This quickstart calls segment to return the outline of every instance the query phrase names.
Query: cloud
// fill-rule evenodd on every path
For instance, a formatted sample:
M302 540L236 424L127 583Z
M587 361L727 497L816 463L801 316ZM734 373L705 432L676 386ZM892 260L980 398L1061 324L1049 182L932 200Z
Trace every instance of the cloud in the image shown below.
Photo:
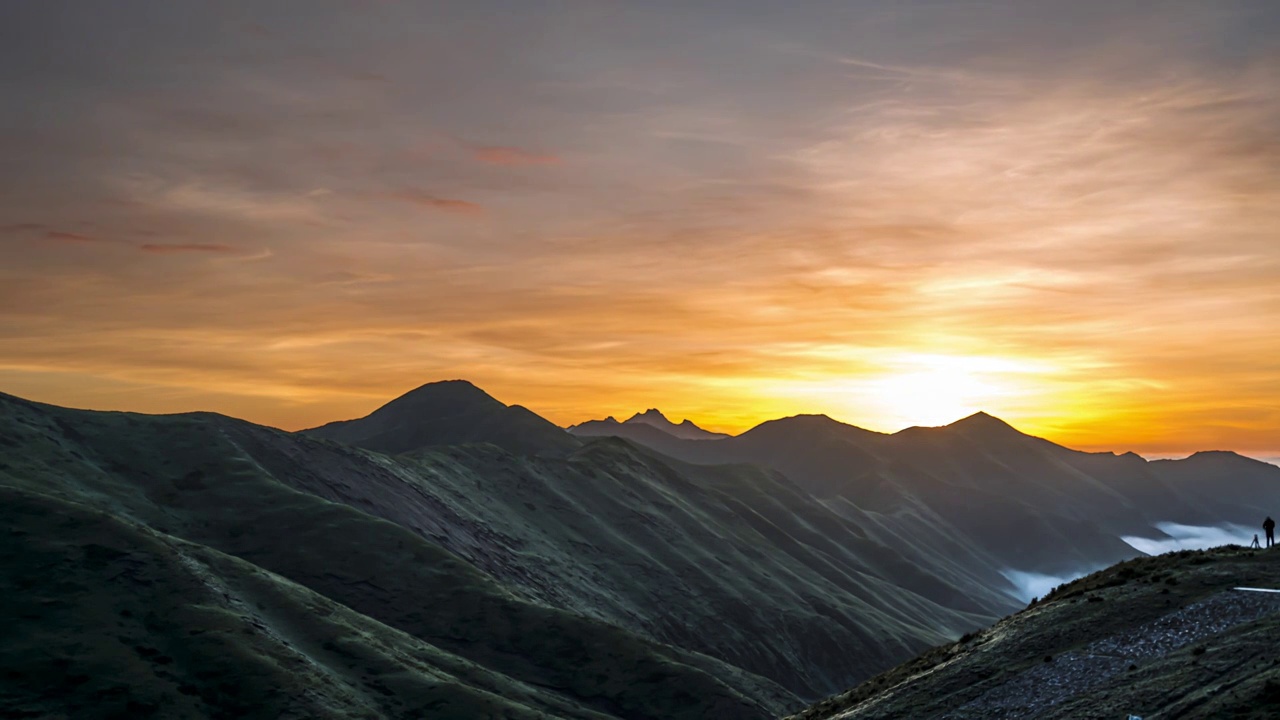
M231 245L207 243L178 243L174 244L143 244L138 246L142 252L157 254L206 253L237 253L241 251Z
M60 242L83 243L92 243L101 242L98 238L76 233L50 230L44 235L45 239Z
M0 233L11 234L19 234L44 230L48 227L42 224L32 223L17 223L0 226Z
M1231 544L1249 545L1257 530L1235 524L1225 524L1218 526L1193 526L1170 522L1155 523L1155 529L1159 530L1163 537L1150 538L1138 536L1123 536L1121 539L1136 549L1149 555L1155 555L1178 550L1197 550Z
M1055 441L1085 448L1183 451L1217 446L1275 456L1280 414L1280 256L1273 238L1280 206L1276 37L1267 22L1241 22L1241 4L1178 3L1153 17L1122 3L900 3L888 8L797 3L783 23L750 4L702 3L676 17L656 3L612 4L606 16L517 5L495 14L479 1L364 15L358 27L328 4L286 23L270 14L243 16L222 4L158 4L146 14L151 32L124 46L111 42L130 14L87 4L83 22L68 25L49 2L22 5L26 41L0 46L4 67L15 68L10 105L47 111L11 114L0 136L0 225L47 219L29 238L72 228L132 253L65 252L77 242L0 242L0 362L83 373L83 387L127 375L145 383L163 374L195 397L227 388L268 387L273 397L324 396L323 411L299 405L263 416L262 403L221 409L298 427L357 413L335 405L352 389L385 397L434 377L461 376L567 424L627 405L661 406L719 429L738 430L772 416L816 411L884 431L921 421L909 387L940 357L974 404ZM163 273L139 259L137 243L272 248L271 259L190 247ZM269 42L233 32L252 19L270 26ZM364 69L414 81L387 92ZM134 409L160 409L143 394L126 393ZM153 71L182 62L183 83ZM1276 11L1258 2L1247 12L1261 21ZM205 339L232 338L215 359ZM966 358L1008 361L970 369ZM80 402L71 391L39 398ZM407 43L404 26L427 34Z
M399 201L423 207L459 214L477 216L485 213L485 208L480 204L464 200L436 196L417 189L411 189L388 193L387 197Z
M1022 602L1028 602L1033 598L1042 598L1055 588L1089 574L1101 568L1101 566L1063 574L1047 574L1032 572L1026 572L1010 569L1000 570L1001 574L1016 587L1016 595Z
M478 161L486 164L512 166L535 165L552 165L560 163L560 158L554 155L537 153L515 147L503 146L472 146L473 157Z

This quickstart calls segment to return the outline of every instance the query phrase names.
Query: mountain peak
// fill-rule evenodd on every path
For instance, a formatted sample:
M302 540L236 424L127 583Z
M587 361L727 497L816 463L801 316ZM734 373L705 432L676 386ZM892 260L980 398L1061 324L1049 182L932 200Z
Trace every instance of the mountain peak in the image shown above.
M1006 422L998 418L983 411L979 411L946 426L950 428L987 428L1016 430Z
M517 454L540 454L546 452L568 452L580 444L562 429L519 405L508 406L467 380L447 380L424 384L394 399L363 418L336 422L301 432L377 451L394 454L436 445L489 442Z
M402 400L431 398L436 399L447 398L457 400L489 400L495 402L499 402L482 389L467 380L459 379L452 379L427 383L407 392L386 404L389 405Z
M672 424L670 420L659 410L655 408L651 408L641 413L637 413L624 422L630 423L639 422L652 423L656 421L664 423Z
M699 427L689 419L685 419L678 424L671 421L659 410L655 408L651 408L641 413L637 413L621 424L628 425L645 425L653 427L677 438L689 440L723 439L730 436L724 434L709 432Z
M824 414L800 414L762 422L750 430L746 434L754 433L758 435L762 433L795 432L807 433L832 431L837 432L851 433L859 435L880 435L880 433L842 422Z

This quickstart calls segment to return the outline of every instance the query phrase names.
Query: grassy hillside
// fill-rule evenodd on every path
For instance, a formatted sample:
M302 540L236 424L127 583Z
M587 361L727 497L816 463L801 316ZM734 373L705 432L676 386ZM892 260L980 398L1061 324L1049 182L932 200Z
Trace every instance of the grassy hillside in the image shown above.
M873 673L921 649L984 624L1015 606L1009 598L985 588L973 596L922 572L890 548L866 538L857 527L780 478L750 467L716 468L685 466L616 440L595 441L564 459L520 457L489 446L450 447L379 458L342 446L240 425L234 437L266 468L311 493L354 506L427 536L531 599L607 621L662 642L695 650L778 682L800 697L816 697ZM307 474L288 470L301 455L308 457Z
M1046 718L1123 717L1130 713L1147 718L1271 718L1280 714L1280 663L1274 656L1280 640L1280 595L1234 590L1239 586L1280 588L1280 552L1229 547L1201 552L1186 551L1125 562L1058 588L1044 599L988 629L936 649L792 717L797 720L926 717L975 718L1008 716Z
M549 690L577 708L620 717L704 717L715 711L742 718L776 715L864 678L921 650L985 624L1013 604L990 589L973 595L922 570L780 476L752 468L687 466L618 440L596 440L563 457L514 455L493 445L436 446L395 456L207 414L162 417L66 410L0 397L0 486L100 510L125 523L228 555L304 587L375 622L517 684Z
M322 718L401 717L429 712L432 718L566 718L603 720L607 717L541 688L512 680L366 617L286 579L223 553L169 536L89 507L14 488L0 488L0 510L6 541L0 544L0 611L10 622L0 654L0 712L6 717Z
M485 684L460 678L457 692L498 690L503 697L554 695L540 701L558 717L590 717L592 713L622 718L769 717L796 701L779 687L715 660L648 640L606 623L522 599L434 542L401 526L289 486L288 479L310 473L303 458L277 478L237 444L228 428L242 424L212 415L160 417L69 411L4 397L0 399L0 489L61 506L45 514L62 515L67 507L90 507L111 517L91 524L140 542L134 536L173 538L204 548L205 557L232 556L241 563L221 563L217 583L236 584L243 569L282 577L398 638L410 638L444 658L455 656L484 669ZM97 562L88 555L100 529L82 535L76 522L63 527L32 521L25 533L9 533L3 552L16 563L41 546L72 564ZM106 616L80 626L84 633L46 651L50 668L74 661L106 668L119 656ZM141 557L159 568L148 595L169 597L175 612L207 604L181 559L152 545ZM88 568L74 586L52 576L54 585L20 588L14 597L55 607L79 597L128 595L113 584L119 577ZM259 702L256 687L211 676L192 685L197 694L220 692L233 696L222 704ZM27 618L24 631L35 637L62 632L62 624L89 610L72 605L66 614ZM177 614L142 647L158 647L199 628ZM1 654L10 665L23 665L27 652L41 643L6 643ZM386 673L410 673L408 662L395 647L385 653ZM139 685L136 692L158 698L170 681L162 678ZM147 619L145 596L130 613ZM13 698L8 707L39 700Z
M1124 534L1161 538L1160 523L1257 525L1272 508L1280 508L1280 468L1227 453L1201 453L1182 461L1146 461L1134 454L1080 453L1019 432L997 418L981 413L941 428L910 428L891 435L868 431L821 416L800 416L767 422L735 438L695 442L629 428L586 424L574 428L574 433L623 435L666 454L695 463L747 462L777 470L804 490L919 567L957 587L976 593L972 580L986 587L1007 587L1000 574L1007 571L1071 574L1137 556L1138 552L1120 539Z

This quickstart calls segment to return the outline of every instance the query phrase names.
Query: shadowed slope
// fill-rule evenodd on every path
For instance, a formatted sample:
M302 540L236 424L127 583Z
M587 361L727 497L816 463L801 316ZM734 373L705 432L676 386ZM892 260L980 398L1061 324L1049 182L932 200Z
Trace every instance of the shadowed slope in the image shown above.
M608 718L543 689L517 682L375 621L257 566L79 504L0 486L0 515L7 537L0 550L0 613L19 622L10 628L0 649L0 674L6 678L0 704L5 717L396 717L429 711L434 718L502 717L523 720L552 717L601 720Z
M1126 562L1059 588L1042 601L991 628L925 654L846 693L819 703L793 718L807 720L888 720L907 717L945 717L959 720L998 717L1072 718L1140 716L1190 718L1273 718L1280 712L1280 669L1270 656L1280 639L1280 599L1279 595L1234 590L1240 584L1280 589L1280 560L1271 552L1254 552L1235 547L1202 552L1187 551Z
M128 522L217 550L284 577L379 623L507 678L506 683L547 689L583 717L593 712L621 718L769 717L795 701L776 686L715 660L647 640L603 622L533 603L512 595L492 579L418 533L290 486L299 478L314 475L303 438L212 415L158 417L63 410L0 396L1 485L63 502L88 504ZM279 451L293 460L276 476L235 439L242 430L280 439ZM389 459L348 448L350 457L366 475L384 474ZM343 487L357 494L370 491L358 473L342 476ZM94 584L103 578L87 575L83 592L107 592ZM84 640L110 644L103 630L90 630ZM185 594L176 578L173 586L157 586L156 593ZM53 585L49 597L57 603L68 586ZM68 529L66 540L79 544L91 542ZM93 663L109 663L111 655L90 655Z
M924 572L785 480L750 467L687 467L617 440L594 441L566 459L518 457L483 446L444 448L401 455L393 473L358 476L345 448L305 443L306 449L285 449L259 429L236 440L268 468L282 467L302 451L316 458L312 474L291 476L310 492L351 504L433 538L493 576L543 602L607 620L662 641L703 652L779 682L798 695L812 697L846 677L861 677L917 648L977 625L1014 607L1009 598L990 588L959 589Z
M386 404L364 418L331 423L302 432L315 436L392 454L433 446L467 443L489 442L519 454L571 452L579 443L562 429L520 406L506 406L470 383L460 379L424 385Z
M556 635L625 633L621 648L645 638L696 651L680 661L769 708L784 708L837 689L932 644L982 624L1013 607L1010 598L991 588L951 585L919 567L784 479L750 467L721 468L685 466L617 440L596 441L565 458L518 456L486 444L431 448L394 457L211 415L160 418L67 411L13 401L14 434L31 457L59 458L52 467L29 467L15 477L40 478L79 497L273 570L370 616L514 678L541 685L566 686L560 652L549 667L525 667L514 659L541 656L535 640L545 632L520 631L523 645L512 649L513 636L492 630L492 613L533 613L515 599L485 599L499 586L523 599L567 610L585 626ZM366 525L331 518L342 507L385 520L378 538L366 536ZM424 543L418 558L441 557L426 567L400 548ZM306 512L324 523L298 516L301 501L324 503ZM439 579L418 578L432 567L453 568ZM447 602L438 595L447 576ZM456 586L477 588L461 596ZM604 675L620 678L616 665ZM462 572L473 565L485 575Z
M777 470L881 541L953 584L963 585L965 576L989 578L1007 570L1068 574L1133 557L1137 551L1119 539L1124 535L1161 535L1155 524L1170 521L1214 526L1226 522L1255 525L1269 507L1280 507L1280 469L1227 453L1203 453L1182 461L1147 462L1134 454L1080 453L1022 433L989 414L978 413L946 427L911 428L892 435L874 433L820 416L800 416L767 422L739 436L719 441L692 442L664 437L653 439L651 448L694 463L750 462ZM633 439L644 444L651 439L636 435Z

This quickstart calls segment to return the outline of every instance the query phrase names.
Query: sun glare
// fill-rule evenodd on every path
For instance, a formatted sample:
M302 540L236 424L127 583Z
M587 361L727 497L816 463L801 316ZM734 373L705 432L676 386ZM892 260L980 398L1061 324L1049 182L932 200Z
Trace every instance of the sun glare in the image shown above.
M1000 358L927 355L903 356L892 364L895 370L865 379L860 404L876 413L885 424L895 429L914 425L927 426L943 425L982 410L997 412L1007 406L1010 398L1024 394L1019 376L1036 371L1024 363Z
M937 368L886 376L876 381L872 390L872 396L878 405L893 409L893 413L901 419L903 425L942 425L980 410L981 400L990 390L990 385L964 371L951 368Z

